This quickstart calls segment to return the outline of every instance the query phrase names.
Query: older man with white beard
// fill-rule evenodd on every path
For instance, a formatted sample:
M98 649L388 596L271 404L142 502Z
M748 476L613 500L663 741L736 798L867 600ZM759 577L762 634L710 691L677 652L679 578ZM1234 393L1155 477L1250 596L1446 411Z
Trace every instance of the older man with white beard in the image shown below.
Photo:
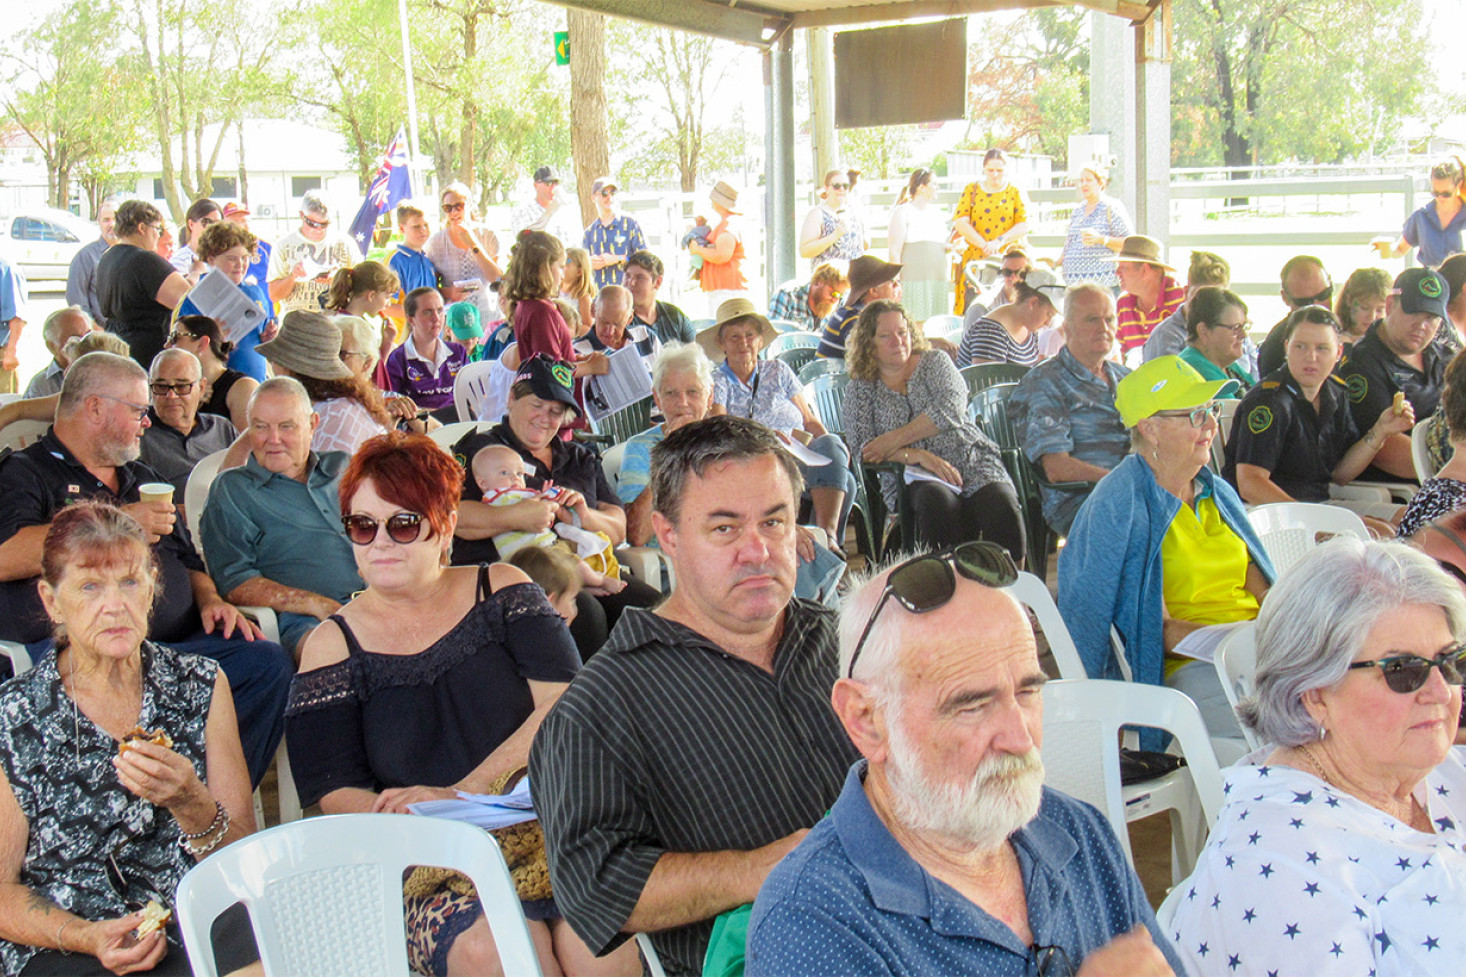
M1015 600L998 588L1017 577L1007 553L992 543L978 542L906 562L854 589L840 621L841 676L832 693L833 707L864 759L855 763L831 812L769 876L759 893L749 926L747 976L902 974L1062 975L1143 977L1184 972L1158 928L1143 890L1105 819L1091 807L1043 786L1041 671L1028 618Z

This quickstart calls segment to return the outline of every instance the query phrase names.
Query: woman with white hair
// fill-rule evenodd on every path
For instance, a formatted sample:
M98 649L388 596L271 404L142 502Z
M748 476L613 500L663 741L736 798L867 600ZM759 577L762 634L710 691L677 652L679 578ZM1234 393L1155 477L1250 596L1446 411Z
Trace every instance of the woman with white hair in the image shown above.
M1282 575L1258 616L1256 692L1237 709L1243 721L1271 746L1227 771L1226 802L1167 931L1195 973L1390 975L1456 972L1466 951L1466 885L1466 770L1453 747L1461 708L1466 605L1461 588L1429 558L1402 544L1339 538L1320 546Z

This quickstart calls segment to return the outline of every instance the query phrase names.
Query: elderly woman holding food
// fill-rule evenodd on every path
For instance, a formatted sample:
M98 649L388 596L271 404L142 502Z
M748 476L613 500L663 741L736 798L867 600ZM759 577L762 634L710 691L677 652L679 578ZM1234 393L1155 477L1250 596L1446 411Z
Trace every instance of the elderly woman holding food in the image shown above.
M1460 587L1429 558L1405 545L1339 537L1316 548L1281 576L1258 616L1256 691L1238 706L1242 720L1270 745L1228 770L1226 801L1193 875L1176 890L1184 895L1166 929L1194 973L1305 973L1317 976L1374 974L1378 977L1456 972L1466 952L1466 886L1466 768L1454 748L1462 699L1466 602Z
M172 930L161 928L179 882L195 861L254 830L249 781L227 680L214 662L145 640L158 576L146 533L127 511L103 503L81 502L62 510L45 533L40 598L56 627L55 649L0 689L0 945L0 968L7 974L190 973L186 957ZM231 947L215 946L222 972L256 960L247 922L233 934Z

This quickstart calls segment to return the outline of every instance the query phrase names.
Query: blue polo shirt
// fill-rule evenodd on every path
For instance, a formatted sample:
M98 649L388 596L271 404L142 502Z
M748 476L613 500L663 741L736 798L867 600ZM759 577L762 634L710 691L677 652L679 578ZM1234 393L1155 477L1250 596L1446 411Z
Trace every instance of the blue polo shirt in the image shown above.
M1448 256L1463 251L1463 232L1466 228L1466 208L1459 210L1446 227L1441 227L1434 202L1429 202L1410 215L1404 226L1402 235L1407 242L1418 249L1417 258L1421 264L1436 269Z
M1075 459L1109 469L1116 467L1130 451L1130 437L1114 404L1116 384L1131 370L1105 359L1103 380L1081 365L1066 346L1055 356L1031 369L1019 382L1008 402L1009 416L1027 458L1042 470L1040 458L1045 454L1068 453ZM1088 492L1065 492L1043 487L1043 517L1056 531L1066 533Z
M438 288L440 284L440 277L436 268L424 252L411 249L404 244L399 244L387 263L398 278L402 295L420 287L429 287Z
M586 227L583 238L583 247L593 256L599 253L611 252L623 258L638 250L643 250L647 246L643 232L636 220L624 214L615 217L609 224L604 224L598 217ZM626 265L622 263L592 270L597 289L609 284L623 284Z
M902 848L872 808L863 787L866 760L853 765L840 796L826 818L772 871L759 893L749 924L746 977L968 974L1017 977L1036 972L1036 947L1061 946L1076 972L1086 956L1143 922L1178 976L1186 973L1173 948L1160 932L1143 889L1106 820L1092 807L1047 788L1037 817L1011 837L1020 867L1034 947L1024 946L1008 926L929 873Z
M846 342L866 303L862 300L853 305L840 304L825 317L816 356L822 358L833 358L844 359L846 355Z

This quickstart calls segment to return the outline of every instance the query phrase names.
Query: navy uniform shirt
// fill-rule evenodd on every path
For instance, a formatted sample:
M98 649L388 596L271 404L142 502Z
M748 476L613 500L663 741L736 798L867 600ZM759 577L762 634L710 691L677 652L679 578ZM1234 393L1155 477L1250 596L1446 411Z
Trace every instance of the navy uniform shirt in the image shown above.
M138 485L163 480L154 470L139 462L130 462L117 468L119 490L115 493L88 470L50 430L35 443L0 460L0 497L6 501L0 508L0 543L9 539L24 528L49 524L63 507L78 500L91 498L121 506L139 501ZM204 565L194 549L183 520L177 520L172 533L153 545L160 572L148 637L163 642L183 640L197 632L200 626L189 571L204 571ZM51 625L37 593L37 577L0 583L0 640L36 642L50 635Z
M1236 488L1238 464L1249 464L1268 470L1275 485L1298 501L1327 502L1334 468L1361 436L1349 407L1345 381L1331 373L1320 390L1317 411L1307 399L1285 365L1267 377L1243 397L1233 420L1233 430L1226 446L1223 476Z
M862 300L853 305L840 304L825 318L817 353L819 358L835 358L844 359L846 355L846 343L866 303Z
M1423 350L1423 370L1418 370L1394 354L1380 337L1383 320L1376 320L1364 337L1354 344L1337 371L1346 383L1355 423L1360 430L1369 430L1387 407L1392 405L1394 394L1399 390L1411 404L1417 420L1422 420L1435 412L1441 398L1445 368L1451 356L1449 349L1439 337ZM1364 479L1399 481L1398 477L1371 466L1359 477Z

